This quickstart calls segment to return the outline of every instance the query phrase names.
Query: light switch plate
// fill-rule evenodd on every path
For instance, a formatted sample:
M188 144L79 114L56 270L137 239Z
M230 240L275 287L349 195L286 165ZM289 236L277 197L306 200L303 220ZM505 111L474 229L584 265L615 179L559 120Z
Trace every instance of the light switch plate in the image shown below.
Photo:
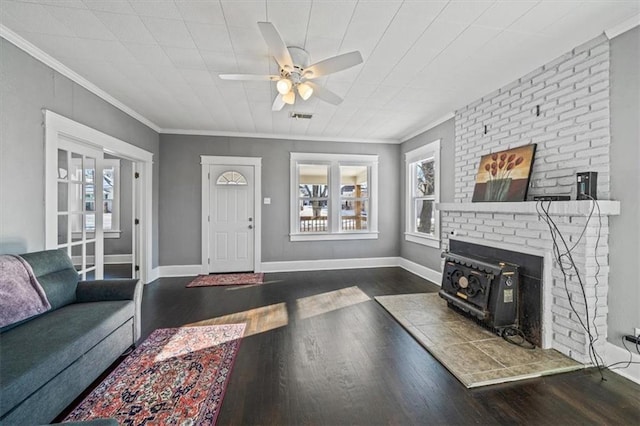
M271 204L271 198L267 197L265 197L263 202L266 206L267 205Z

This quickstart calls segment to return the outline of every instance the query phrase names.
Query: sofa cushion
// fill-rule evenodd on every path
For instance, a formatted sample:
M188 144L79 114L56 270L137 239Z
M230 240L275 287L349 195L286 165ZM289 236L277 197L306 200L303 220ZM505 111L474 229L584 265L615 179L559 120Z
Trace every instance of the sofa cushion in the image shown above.
M0 416L4 415L13 407L37 390L119 327L133 317L135 309L133 301L110 301L104 302L82 303L72 304L43 315L1 334L0 357L0 395Z
M74 302L77 284L79 279L78 275L69 257L65 251L61 250L49 250L45 251L30 253L21 255L31 266L38 281L43 288L51 306L51 309L54 310Z

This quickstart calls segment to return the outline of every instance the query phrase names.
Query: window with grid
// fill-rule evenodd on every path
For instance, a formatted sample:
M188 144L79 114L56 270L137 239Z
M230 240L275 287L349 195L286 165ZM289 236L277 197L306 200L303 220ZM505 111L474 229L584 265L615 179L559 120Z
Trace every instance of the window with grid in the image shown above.
M405 153L406 185L406 220L405 239L417 243L434 247L439 247L439 215L436 209L436 205L439 201L439 163L440 143L437 141Z
M377 238L377 207L375 193L377 178L377 155L350 155L303 153L291 153L292 200L291 217L291 241L351 239L366 239Z

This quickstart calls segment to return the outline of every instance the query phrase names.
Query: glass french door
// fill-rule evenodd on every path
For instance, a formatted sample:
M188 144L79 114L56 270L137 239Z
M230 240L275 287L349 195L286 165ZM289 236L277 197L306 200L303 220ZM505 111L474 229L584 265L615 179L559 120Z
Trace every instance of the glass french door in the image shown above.
M104 253L103 242L103 151L65 138L59 138L58 143L57 198L57 247L66 250L73 262L76 269L83 280L87 278L87 273L99 280L103 278L103 257Z

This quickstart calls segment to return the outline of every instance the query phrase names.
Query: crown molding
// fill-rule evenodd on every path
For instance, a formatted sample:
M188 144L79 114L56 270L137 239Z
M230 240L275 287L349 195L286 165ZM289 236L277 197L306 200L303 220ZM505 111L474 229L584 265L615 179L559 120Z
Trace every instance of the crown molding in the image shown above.
M604 33L609 40L613 39L621 34L630 30L640 25L640 14L626 20L615 26L604 31Z
M60 62L5 26L0 23L0 36L28 54L92 93L148 127L159 133L160 127L145 117L115 98Z
M406 135L400 139L400 143L403 143L437 126L450 119L455 117L455 112L449 112L443 116L427 125L416 130Z
M206 136L241 137L253 138L276 139L307 141L332 142L353 143L397 144L401 143L401 141L394 139L345 138L316 136L281 134L261 133L239 132L208 130L169 129L160 129L158 133L165 134L183 135Z

